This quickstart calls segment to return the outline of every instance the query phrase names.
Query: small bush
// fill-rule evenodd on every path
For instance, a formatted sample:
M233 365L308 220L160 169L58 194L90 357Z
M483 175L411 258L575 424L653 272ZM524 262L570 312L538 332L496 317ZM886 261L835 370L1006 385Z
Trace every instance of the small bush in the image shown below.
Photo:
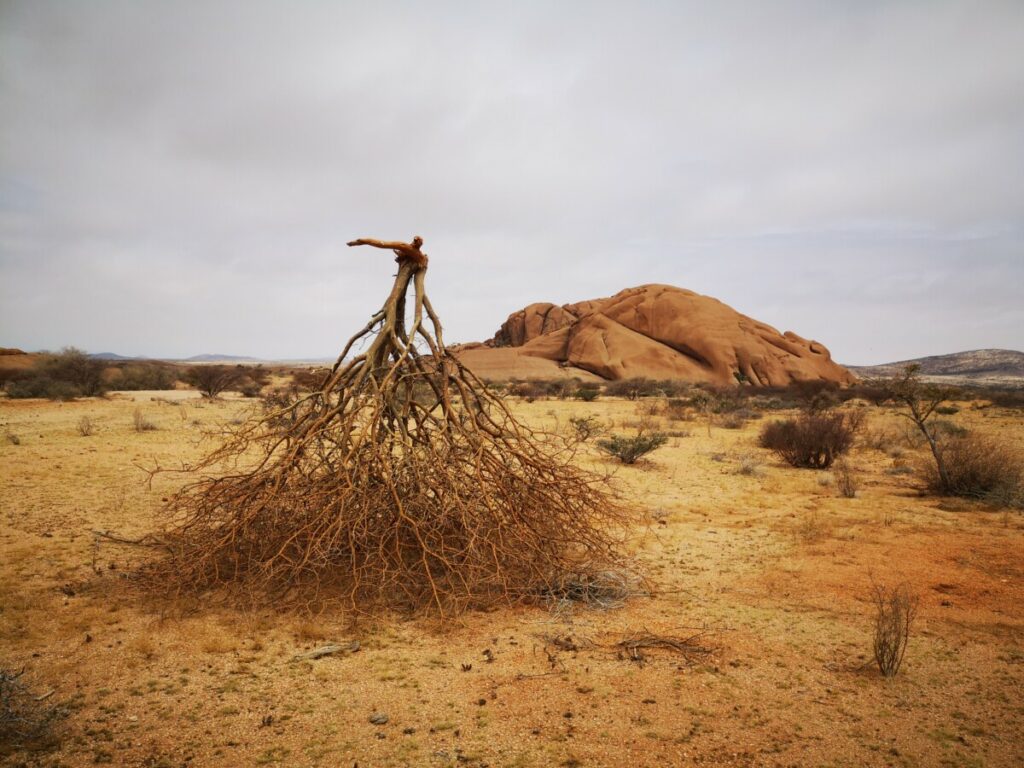
M585 442L601 434L605 431L605 427L595 416L587 416L585 417L571 417L569 420L571 428L576 439L580 442Z
M291 371L291 376L292 386L299 391L312 391L319 388L323 383L326 373L323 369L313 368L304 368Z
M664 434L655 432L646 434L642 433L632 437L615 435L608 439L598 441L598 446L607 453L618 458L625 464L633 464L641 457L665 445L669 438Z
M610 397L621 397L631 400L635 400L646 397L658 396L665 397L675 397L685 389L685 384L680 382L668 380L658 381L642 377L636 377L612 382L606 385L605 394Z
M845 453L852 447L855 434L861 422L857 412L831 413L817 413L807 412L798 418L771 422L763 427L759 440L761 447L772 450L781 458L792 466L804 468L823 469L830 467L837 458Z
M726 416L721 420L720 425L723 428L733 430L742 429L746 424L746 420L737 414L733 413Z
M921 469L928 489L937 494L987 500L1011 506L1020 506L1024 487L1024 463L1019 452L993 437L976 434L952 436L941 444L940 449L947 476L944 482L934 462L922 463Z
M756 476L762 474L761 465L756 456L750 455L743 455L739 460L734 470L735 474L743 476Z
M510 395L522 398L530 402L532 402L544 395L544 388L536 382L515 382L509 386L508 391Z
M23 671L16 672L6 669L0 669L0 758L19 749L37 750L56 747L57 740L54 730L56 722L62 714L58 708L47 706L41 702L41 697L36 696L20 681Z
M77 426L79 434L83 437L87 437L93 435L95 431L95 427L94 423L89 416L83 415L79 420Z
M174 388L177 377L177 371L169 366L153 363L138 363L126 365L113 371L108 382L112 389L122 391L169 390Z
M873 585L872 598L875 609L873 648L874 658L883 676L888 677L894 676L901 667L909 638L910 631L918 608L918 596L912 593L906 583L893 588L887 588L881 585Z
M157 428L156 424L148 420L141 409L141 408L136 407L133 413L133 425L135 432L155 431Z
M599 397L600 393L599 389L596 385L591 387L586 387L582 386L575 391L575 399L586 402L593 402Z
M859 487L859 482L857 474L851 465L846 460L840 460L835 463L834 473L836 488L840 496L844 498L855 498Z
M940 405L935 408L935 413L942 415L954 415L960 412L959 407L950 405Z
M234 367L219 365L197 365L188 369L184 375L183 380L191 385L201 392L204 397L212 399L217 397L224 392L236 386L243 377L243 371L240 366Z

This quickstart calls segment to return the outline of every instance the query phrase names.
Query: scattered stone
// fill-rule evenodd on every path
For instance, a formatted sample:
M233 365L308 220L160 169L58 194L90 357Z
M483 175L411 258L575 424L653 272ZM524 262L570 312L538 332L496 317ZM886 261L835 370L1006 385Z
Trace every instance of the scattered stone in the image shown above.
M383 725L388 723L389 719L388 715L384 713L376 712L371 714L369 718L369 723L376 725Z

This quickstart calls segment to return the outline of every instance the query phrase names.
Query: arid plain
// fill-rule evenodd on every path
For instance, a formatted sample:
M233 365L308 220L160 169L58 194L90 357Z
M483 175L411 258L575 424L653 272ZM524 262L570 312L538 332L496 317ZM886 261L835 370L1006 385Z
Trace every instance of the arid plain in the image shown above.
M164 474L148 488L143 467L174 464L200 456L202 431L242 417L251 400L167 399L169 393L143 392L66 402L0 400L0 656L48 703L65 708L56 750L3 755L12 765L585 766L735 765L740 766L1016 766L1024 760L1024 516L974 503L923 496L913 468L920 454L895 411L854 401L842 407L867 409L867 425L849 459L860 484L856 498L842 498L830 473L790 468L756 445L761 418L734 429L666 418L654 402L602 398L592 402L509 399L518 417L544 430L567 430L570 416L590 415L626 434L644 423L671 432L670 443L633 466L620 465L588 444L579 460L610 472L635 518L629 548L651 591L608 609L566 603L544 607L513 607L446 620L397 616L358 620L334 609L307 615L201 607L183 614L166 611L132 590L123 575L138 551L97 541L94 530L135 537L159 528L161 500L182 478ZM871 662L871 585L906 581L920 597L920 608L900 674L885 680ZM953 421L1024 448L1022 411L964 402ZM709 653L682 654L654 648L635 660L616 644L639 632L696 639ZM295 657L332 642L351 648L312 661ZM135 431L137 407L157 429ZM91 437L78 433L83 415L96 425Z

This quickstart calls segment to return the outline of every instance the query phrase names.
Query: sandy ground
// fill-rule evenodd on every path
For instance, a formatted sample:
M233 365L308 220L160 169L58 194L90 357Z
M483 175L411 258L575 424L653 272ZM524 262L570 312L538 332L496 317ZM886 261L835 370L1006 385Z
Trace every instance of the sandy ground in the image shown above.
M396 618L352 624L342 613L307 616L203 610L184 617L165 617L120 585L127 551L94 545L93 529L111 529L133 537L156 527L161 498L180 480L165 476L148 489L141 467L198 456L202 429L243 415L243 401L156 400L141 396L67 403L0 402L0 666L22 668L34 688L69 709L58 752L7 755L9 764L167 766L668 766L1015 766L1024 764L1024 524L1021 514L919 496L914 474L893 474L894 467L912 464L914 452L892 438L884 451L861 445L851 456L862 486L856 499L841 498L821 473L788 468L755 446L758 421L738 430L707 429L702 422L664 422L679 434L644 463L616 470L616 482L636 508L635 557L658 591L613 610L516 608L466 616L455 622ZM890 585L906 579L922 602L903 670L887 681L869 664L872 610L867 598L872 579ZM602 400L592 403L542 401L514 406L525 420L563 429L572 414L593 414L624 431L644 417L635 402ZM632 631L689 635L704 630L713 654L691 660L654 650L643 665L618 657L612 646ZM966 409L954 419L1023 444L1024 426L1020 412ZM359 640L360 650L311 661L292 661L296 655L329 642ZM870 430L895 429L897 417L872 408ZM144 433L132 429L136 407L159 428ZM76 428L82 415L96 423L96 434L83 438ZM374 712L388 715L385 725L368 722ZM585 460L609 466L595 451Z

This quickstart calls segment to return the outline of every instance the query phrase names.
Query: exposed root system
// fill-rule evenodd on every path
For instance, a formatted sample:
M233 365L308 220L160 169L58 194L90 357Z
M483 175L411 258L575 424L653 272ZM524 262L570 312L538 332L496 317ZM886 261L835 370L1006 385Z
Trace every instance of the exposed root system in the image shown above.
M581 573L601 573L619 565L618 542L623 516L604 479L574 465L572 446L518 423L501 400L444 348L441 323L423 288L427 261L418 238L411 244L360 240L350 244L392 248L399 266L394 286L380 311L348 342L320 387L232 430L219 448L188 470L193 479L168 501L167 556L149 563L142 573L165 589L169 584L180 593L246 595L255 600L311 601L341 595L357 612L382 607L450 613L469 607L541 599ZM410 286L415 289L410 308L406 306Z

